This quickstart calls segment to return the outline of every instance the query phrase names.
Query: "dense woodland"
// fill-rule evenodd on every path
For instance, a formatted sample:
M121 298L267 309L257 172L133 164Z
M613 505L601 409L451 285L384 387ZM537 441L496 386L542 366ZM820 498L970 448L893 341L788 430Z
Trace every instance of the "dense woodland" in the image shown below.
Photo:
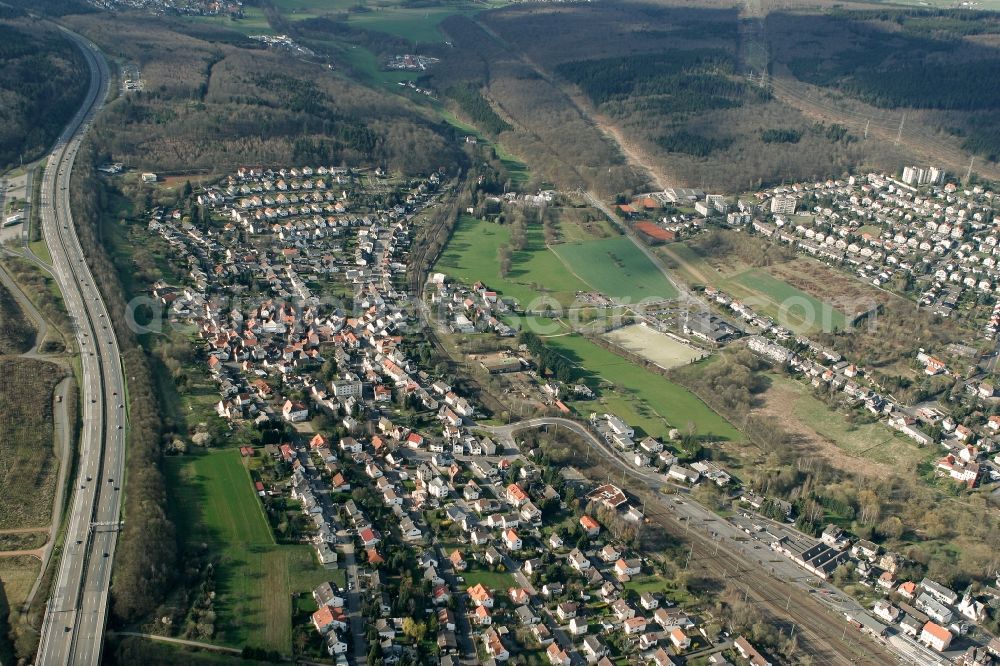
M818 86L836 89L872 106L891 109L908 108L937 111L937 124L961 138L962 147L995 162L1000 154L1000 87L982 83L1000 80L1000 50L993 45L1000 32L1000 21L994 13L963 10L886 9L865 11L834 10L825 15L774 13L767 17L768 34L773 35L772 55L777 65L785 66L799 79ZM989 36L990 41L965 39Z
M472 119L476 126L491 135L495 136L505 131L512 129L510 125L499 116L475 86L470 84L452 86L447 91L447 95L456 101L464 113Z
M696 112L709 108L727 108L741 105L743 97L751 94L765 96L767 94L750 88L741 81L732 79L734 64L732 54L716 49L670 50L659 53L563 63L555 68L558 74L574 82L597 104L624 97L667 96L674 99L670 106L678 111Z
M373 164L409 173L423 173L464 160L449 127L401 97L386 105L383 94L337 77L320 65L297 61L292 68L284 54L200 38L201 31L188 31L185 24L166 23L143 17L103 15L98 19L90 16L72 17L75 27L97 41L103 48L139 64L146 87L144 92L127 94L110 103L96 126L100 144L114 160L157 172L225 171L247 163Z
M475 21L463 16L450 16L441 25L453 45L447 56L428 73L428 84L435 89L447 91L456 86L465 86L477 90L488 104L498 110L498 119L510 118L513 129L503 132L502 145L507 151L528 161L533 176L525 188L533 189L549 183L561 188L585 187L608 196L627 189L643 187L647 178L628 165L616 147L580 113L563 91L524 62L518 53L500 42Z
M473 55L463 61L469 71L476 67L489 82L488 92L515 124L545 125L547 117L562 120L569 112L557 116L547 108L558 93L546 92L544 103L524 103L524 119L513 102L528 96L536 97L550 80L571 97L567 101L597 123L611 122L668 184L731 191L826 175L840 176L860 164L892 169L907 159L905 148L875 141L857 142L843 127L834 131L829 123L820 127L793 106L773 98L767 88L746 78L738 13L730 9L662 6L640 2L623 4L563 4L539 7L520 5L483 13L476 18L538 65L541 84L520 74L516 87L507 82L491 56L487 64L479 64ZM545 141L545 148L558 151L587 145L576 141L577 128L564 122L552 140ZM768 130L800 134L799 142L775 140ZM517 139L504 136L505 146Z
M12 23L0 21L0 128L0 169L36 159L45 152L77 108L89 81L82 55L76 47L50 27L22 20Z
M0 284L0 356L22 354L30 349L34 341L36 333L25 313L9 290L2 284Z

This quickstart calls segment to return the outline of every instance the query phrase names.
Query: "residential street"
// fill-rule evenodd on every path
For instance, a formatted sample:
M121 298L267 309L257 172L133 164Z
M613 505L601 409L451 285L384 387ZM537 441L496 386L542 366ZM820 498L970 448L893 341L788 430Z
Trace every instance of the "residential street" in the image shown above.
M368 649L366 636L365 619L362 615L361 592L360 582L353 540L347 531L338 532L340 543L338 550L343 557L348 589L346 596L348 615L353 644L353 657L355 666L364 666L367 662L367 653Z

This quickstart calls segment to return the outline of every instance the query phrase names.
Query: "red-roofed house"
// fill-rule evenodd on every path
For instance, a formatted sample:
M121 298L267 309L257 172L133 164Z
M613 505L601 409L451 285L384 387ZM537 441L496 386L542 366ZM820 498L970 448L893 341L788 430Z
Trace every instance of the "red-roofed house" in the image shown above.
M468 593L475 606L484 606L487 608L493 608L494 599L492 594L482 583L478 583L469 589L468 588Z
M580 518L579 523L588 536L597 536L600 531L600 525L595 519L588 515L585 515Z
M517 508L529 500L528 495L515 483L510 483L506 489L506 499Z
M674 627L670 633L669 637L674 646L679 650L687 649L691 644L690 638L678 627Z
M920 641L939 652L943 652L949 647L953 637L949 630L939 625L932 622L927 622L924 626L920 636Z
M380 540L376 532L371 527L367 527L359 531L359 536L363 544L366 548L371 547L379 543Z
M913 599L916 593L917 585L915 582L907 581L902 583L898 586L897 591L901 596L907 599Z
M312 614L312 622L315 628L320 634L325 635L334 629L334 618L332 610L329 606L324 605Z

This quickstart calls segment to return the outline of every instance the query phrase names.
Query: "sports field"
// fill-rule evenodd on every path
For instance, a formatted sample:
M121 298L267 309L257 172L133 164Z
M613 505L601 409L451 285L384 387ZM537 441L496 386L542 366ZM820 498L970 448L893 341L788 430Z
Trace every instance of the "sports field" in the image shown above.
M800 332L819 329L824 330L843 329L847 323L847 318L842 312L785 282L774 277L760 269L751 269L738 274L723 282L721 288L735 296L742 298L755 309L770 316L783 325Z
M640 324L636 324L617 329L604 335L605 338L617 345L648 360L665 369L681 366L705 356L706 352L684 343L654 329Z
M558 255L568 270L590 285L592 289L620 301L634 303L650 298L663 299L675 298L679 293L662 273L628 238L618 236L612 238L575 243L566 243L552 246L552 250Z
M434 269L470 285L480 279L506 297L514 297L524 308L541 295L551 296L564 305L571 304L577 291L589 291L589 286L567 271L560 260L545 247L542 229L537 225L529 225L527 233L527 243L524 250L513 253L510 271L506 277L500 277L498 247L510 241L510 231L508 227L463 215L459 221L453 234Z
M685 388L653 372L637 367L625 359L577 334L546 338L547 345L561 352L572 361L594 375L590 383L602 380L613 386L613 390L601 389L601 399L605 409L615 413L631 424L639 427L647 434L666 438L671 427L683 429L690 423L694 423L698 435L714 439L738 440L742 438L736 429ZM587 401L576 404L577 409L583 413L597 410L601 403Z
M238 647L249 645L290 653L292 637L292 594L308 592L321 582L335 578L334 573L318 567L311 549L307 546L276 544L238 450L227 449L192 456L168 458L166 468L172 498L175 522L182 533L185 549L197 551L204 542L219 562L215 573L217 592L215 607L217 615L215 642Z

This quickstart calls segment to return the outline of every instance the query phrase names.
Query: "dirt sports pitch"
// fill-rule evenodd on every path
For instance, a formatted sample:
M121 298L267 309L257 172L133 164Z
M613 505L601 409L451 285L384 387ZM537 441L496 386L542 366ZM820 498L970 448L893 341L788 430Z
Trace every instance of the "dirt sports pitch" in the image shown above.
M617 329L603 336L609 341L666 369L685 365L706 355L705 351L698 349L641 324L636 324Z

